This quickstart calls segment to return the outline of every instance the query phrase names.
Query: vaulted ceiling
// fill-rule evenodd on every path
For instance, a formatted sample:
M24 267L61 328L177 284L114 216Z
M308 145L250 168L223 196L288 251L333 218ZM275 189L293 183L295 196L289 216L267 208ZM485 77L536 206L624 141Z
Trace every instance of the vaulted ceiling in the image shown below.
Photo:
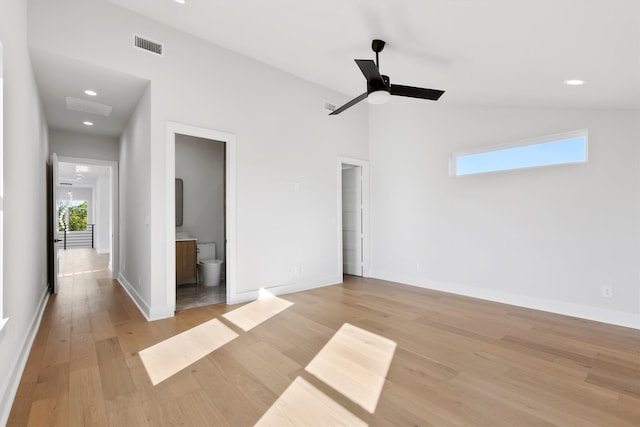
M353 60L372 58L371 39L384 39L388 43L381 57L381 70L398 83L447 89L446 102L460 103L535 106L604 108L639 108L640 9L638 0L315 0L308 1L292 0L185 0L184 4L171 0L109 0L116 4L308 80L352 96L363 92L363 79ZM568 79L582 79L588 83L580 88L568 87L562 83Z
M171 0L104 0L305 79L353 97L365 91L364 79L353 60L374 58L370 45L373 38L385 39L387 45L380 58L381 71L395 83L447 90L439 102L447 104L571 108L640 109L640 3L636 0L373 0L184 0L184 4ZM73 112L63 111L62 95L70 81L78 81L84 73L101 73L102 81L112 81L114 113L128 115L147 82L32 50L34 67L48 120L54 128L70 127ZM107 129L84 129L89 132L116 136L126 120L116 117L120 121ZM570 78L587 81L583 86L569 86L563 83Z

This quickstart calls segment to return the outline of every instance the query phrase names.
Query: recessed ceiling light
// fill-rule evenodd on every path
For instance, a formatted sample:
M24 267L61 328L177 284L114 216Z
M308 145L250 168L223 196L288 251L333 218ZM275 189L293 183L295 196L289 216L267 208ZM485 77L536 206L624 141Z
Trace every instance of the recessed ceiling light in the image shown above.
M186 0L174 0L175 2L181 4L185 4L186 2Z
M83 124L87 126L93 126L94 123L89 121L84 121Z
M571 86L577 86L582 85L586 83L584 80L575 79L571 79L569 80L565 80L564 83Z
M97 96L97 92L96 92L92 90L86 90L83 92L87 95L92 96Z

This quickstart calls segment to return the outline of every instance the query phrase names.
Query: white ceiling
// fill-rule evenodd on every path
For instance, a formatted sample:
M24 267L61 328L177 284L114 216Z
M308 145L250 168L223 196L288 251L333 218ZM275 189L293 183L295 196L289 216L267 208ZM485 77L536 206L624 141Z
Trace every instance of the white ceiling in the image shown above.
M78 133L87 133L112 137L118 137L126 125L138 102L143 91L148 83L146 80L37 49L30 49L30 56L48 124L51 129L61 129ZM108 105L113 107L110 117L69 110L67 110L65 100L67 96ZM98 96L87 96L83 91L88 89L96 91ZM90 128L82 124L85 120L94 123Z
M98 165L77 163L58 162L58 181L57 185L60 186L60 183L65 183L65 187L92 187L97 183L98 177L107 171L110 167ZM72 184L71 186L67 186L66 184Z
M353 59L375 58L369 47L373 38L381 38L388 43L380 58L381 71L391 77L392 83L447 90L438 103L468 105L640 109L640 0L249 0L187 0L183 6L172 0L107 0L113 3L305 79L353 97L365 91L365 82ZM52 128L112 136L119 136L148 81L33 49L31 55L48 122ZM64 96L87 98L81 91L88 88L96 90L100 96L89 99L113 106L113 118L92 117L95 126L88 128L81 124L86 115L64 109ZM565 79L585 79L585 86L571 87L562 83Z
M187 0L183 6L172 0L108 0L116 4L308 80L352 96L365 92L365 81L352 59L374 58L369 46L373 37L387 41L387 46L381 57L381 69L394 83L447 90L441 102L464 104L594 108L639 108L640 88L640 2L636 0L277 0ZM567 79L583 79L588 83L581 87L568 87L562 83Z

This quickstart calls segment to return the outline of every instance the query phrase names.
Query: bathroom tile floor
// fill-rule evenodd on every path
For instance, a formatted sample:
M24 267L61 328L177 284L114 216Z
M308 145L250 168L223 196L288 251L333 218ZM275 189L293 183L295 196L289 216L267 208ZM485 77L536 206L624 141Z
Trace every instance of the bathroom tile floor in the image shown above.
M209 287L201 285L196 286L196 284L185 284L177 287L176 294L176 311L178 311L215 304L225 302L226 298L226 288L225 284L213 287Z

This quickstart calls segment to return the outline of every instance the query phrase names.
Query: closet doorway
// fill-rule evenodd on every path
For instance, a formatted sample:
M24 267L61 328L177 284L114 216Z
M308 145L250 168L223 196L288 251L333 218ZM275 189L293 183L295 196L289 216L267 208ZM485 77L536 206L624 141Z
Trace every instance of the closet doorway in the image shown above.
M338 190L339 197L338 204L339 208L338 217L340 240L340 263L343 274L367 277L369 270L369 166L368 161L356 159L338 158Z

